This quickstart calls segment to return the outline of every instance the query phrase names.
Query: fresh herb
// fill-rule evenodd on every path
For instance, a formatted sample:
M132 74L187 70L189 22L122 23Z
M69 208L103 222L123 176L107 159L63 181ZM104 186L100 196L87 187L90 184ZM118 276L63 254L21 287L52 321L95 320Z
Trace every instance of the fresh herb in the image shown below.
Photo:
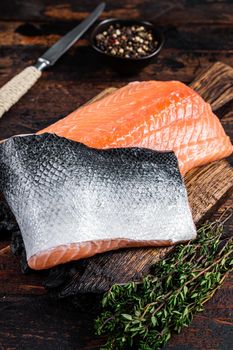
M95 37L97 47L104 52L109 54L113 56L118 56L128 58L139 58L150 54L155 51L158 45L157 39L156 41L151 30L147 29L143 26L137 25L129 26L121 25L117 23L117 24L109 26L106 30L101 33L97 34L96 39Z
M152 273L139 282L133 282L123 285L114 285L104 296L102 302L103 311L96 321L96 331L98 335L108 335L108 342L101 350L126 349L155 350L166 344L171 337L173 332L179 333L184 326L188 326L191 322L195 313L203 310L203 304L210 299L223 281L227 273L232 267L233 242L231 238L227 240L220 240L223 228L220 222L204 224L198 231L198 238L190 243L178 245L166 258L155 265L152 269Z

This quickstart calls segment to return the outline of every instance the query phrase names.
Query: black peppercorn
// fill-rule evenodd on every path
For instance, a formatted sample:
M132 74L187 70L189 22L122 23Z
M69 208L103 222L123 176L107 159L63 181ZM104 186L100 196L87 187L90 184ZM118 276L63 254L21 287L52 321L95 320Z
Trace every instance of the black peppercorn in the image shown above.
M149 55L156 49L158 44L157 40L153 36L152 31L147 29L143 26L139 25L127 26L123 26L117 23L118 24L111 25L104 31L95 36L96 46L104 52L114 56L118 56L128 58L137 58Z

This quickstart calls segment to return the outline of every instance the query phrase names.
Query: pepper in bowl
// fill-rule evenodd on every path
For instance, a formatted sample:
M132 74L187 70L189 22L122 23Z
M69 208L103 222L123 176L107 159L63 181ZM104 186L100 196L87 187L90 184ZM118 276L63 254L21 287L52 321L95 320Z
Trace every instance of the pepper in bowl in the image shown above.
M129 73L142 68L150 62L152 58L156 56L162 48L164 40L162 33L156 29L152 23L144 21L112 19L108 19L99 23L92 33L91 37L92 47L103 56L113 65L115 69Z

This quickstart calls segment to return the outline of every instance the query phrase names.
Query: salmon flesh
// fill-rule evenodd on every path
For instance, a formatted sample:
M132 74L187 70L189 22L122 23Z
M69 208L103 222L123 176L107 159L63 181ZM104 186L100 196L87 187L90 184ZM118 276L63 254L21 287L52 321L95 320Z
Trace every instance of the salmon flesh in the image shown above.
M229 156L233 150L231 142L217 117L212 111L210 105L203 100L196 92L181 82L175 81L147 81L143 82L133 82L117 90L108 96L78 109L69 115L38 133L50 132L85 144L90 147L99 148L142 147L157 150L173 150L178 158L180 171L182 175L193 168Z

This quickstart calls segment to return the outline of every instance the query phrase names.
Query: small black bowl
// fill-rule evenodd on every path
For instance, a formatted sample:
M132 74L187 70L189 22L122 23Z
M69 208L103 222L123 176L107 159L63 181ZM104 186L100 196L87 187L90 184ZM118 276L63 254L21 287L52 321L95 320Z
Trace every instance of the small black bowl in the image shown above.
M154 24L146 21L132 20L127 20L110 18L102 21L95 27L91 34L91 43L92 47L97 53L102 55L106 62L110 64L116 70L128 74L132 74L140 70L144 67L149 64L152 59L158 54L163 46L164 42L164 37L162 33L156 28ZM151 30L154 37L158 42L157 46L153 52L145 56L137 58L124 57L114 56L108 53L106 53L96 46L96 36L106 30L111 24L119 24L125 26L139 25L143 26L147 29Z

